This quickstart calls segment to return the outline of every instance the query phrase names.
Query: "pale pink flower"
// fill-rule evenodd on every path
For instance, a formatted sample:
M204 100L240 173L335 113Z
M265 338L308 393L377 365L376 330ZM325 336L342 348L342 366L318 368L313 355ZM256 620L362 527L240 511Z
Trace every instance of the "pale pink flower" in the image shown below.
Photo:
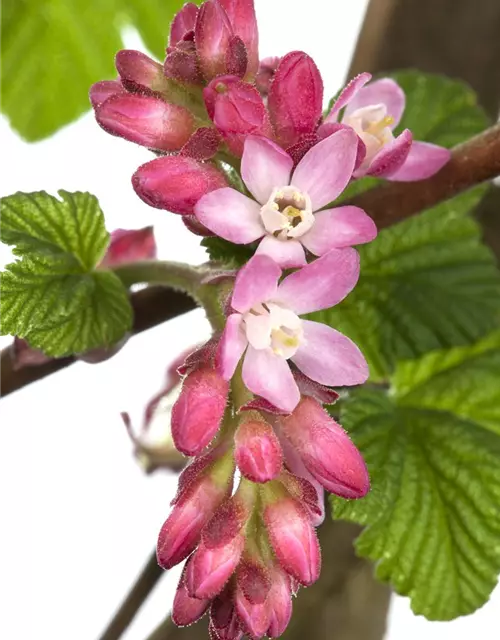
M411 132L407 129L395 138L392 131L400 122L405 106L405 94L399 85L391 78L383 78L370 83L371 73L362 73L352 80L343 90L334 104L324 123L318 130L319 136L328 131L328 127L339 120L340 111L344 108L341 123L354 129L366 151L364 160L354 173L355 177L370 175L400 181L412 181L424 179L436 173L450 158L449 150L433 144L418 141L412 142Z
M300 392L289 365L289 359L307 376L316 382L330 386L356 385L365 382L368 376L368 367L362 354L352 341L327 325L299 318L303 314L329 308L340 302L355 286L359 273L359 256L353 248L334 249L321 258L288 276L278 285L282 270L270 257L262 255L254 256L237 274L231 304L235 312L229 315L220 342L216 360L221 375L227 380L231 379L239 361L245 352L242 370L243 381L249 390L286 412L292 412L300 400Z
M345 247L370 241L375 237L377 232L375 224L363 210L353 205L322 209L337 198L350 181L356 162L358 146L356 135L347 127L334 133L317 144L306 153L292 173L293 159L276 144L264 137L248 136L245 141L241 169L242 178L253 199L232 188L217 189L203 196L195 206L195 215L202 224L217 235L237 244L248 244L263 237L255 253L268 255L283 268L306 265L305 248L318 257L334 248Z

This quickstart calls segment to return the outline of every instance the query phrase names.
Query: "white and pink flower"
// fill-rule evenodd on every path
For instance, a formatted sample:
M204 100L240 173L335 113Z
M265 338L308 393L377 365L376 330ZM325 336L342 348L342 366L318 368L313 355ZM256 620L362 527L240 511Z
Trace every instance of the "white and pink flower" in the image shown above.
M330 250L371 241L377 234L376 225L362 209L352 206L322 209L338 197L350 181L356 162L358 142L354 132L346 128L334 133L309 150L292 173L293 159L275 143L263 137L250 136L245 140L241 169L242 178L253 199L232 188L221 188L204 195L195 206L195 214L199 221L212 232L236 244L247 244L262 238L255 254L269 255L281 267L298 267L306 264L305 248L316 256L322 256Z
M319 259L288 276L279 284L282 271L272 259L264 255L254 256L239 272L236 279L231 304L235 312L229 315L218 348L217 365L223 378L231 379L241 358L245 353L242 369L243 382L251 392L264 398L283 411L292 412L300 400L300 392L288 362L289 359L307 376L318 383L330 386L344 386L362 384L368 377L368 366L361 352L351 340L329 326L313 321L302 319L301 315L332 307L346 297L356 284L359 274L359 256L353 248L334 249Z
M355 178L370 175L397 181L415 181L429 177L438 171L450 159L450 151L443 147L425 142L413 141L411 132L407 129L395 138L393 132L401 120L405 107L405 93L395 81L389 78L384 78L371 82L371 73L362 73L353 79L343 90L335 102L328 116L318 130L318 136L327 135L332 126L338 123L341 111L344 110L340 120L341 124L352 128L357 134L365 152L364 159L354 173Z

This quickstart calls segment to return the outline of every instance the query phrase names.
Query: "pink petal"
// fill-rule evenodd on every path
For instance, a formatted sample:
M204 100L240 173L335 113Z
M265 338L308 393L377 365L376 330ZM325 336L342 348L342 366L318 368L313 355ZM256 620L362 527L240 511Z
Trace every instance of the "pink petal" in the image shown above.
M370 176L387 178L400 169L405 162L412 146L412 135L410 131L406 129L390 143L384 146L380 152L374 158L365 173Z
M258 202L265 204L269 199L274 188L288 185L290 181L290 175L293 165L293 159L276 144L269 139L257 136L248 136L245 142L241 165L241 175L246 186Z
M262 236L266 232L260 220L260 205L253 200L232 188L224 188L212 192L201 198L195 206L195 214L200 223L219 236L237 244L247 244Z
M239 314L232 314L227 319L225 327L220 340L216 356L216 366L219 373L225 380L230 380L232 377L240 359L248 343L241 326L243 317Z
M141 199L151 206L181 214L192 214L196 203L203 195L228 185L224 175L210 163L201 163L191 158L179 156L164 156L153 160L139 167L131 179L134 189Z
M299 315L331 307L340 302L354 288L359 276L359 256L355 249L349 248L333 249L333 250L299 270L286 277L279 286L276 299Z
M325 324L304 320L303 324L304 336L304 344L300 346L292 360L303 373L315 381L327 386L348 386L362 384L368 379L369 373L368 366L363 355L356 345L347 337Z
M299 189L308 193L312 202L313 211L320 209L335 199L344 189L351 179L356 160L358 148L358 138L353 130L344 129L336 132L318 143L308 151L299 163L292 176L291 183Z
M332 122L336 122L339 111L347 105L366 83L370 81L372 77L370 73L365 72L360 74L351 80L344 88L335 102L330 112L325 120L324 124Z
M276 355L269 349L256 350L249 345L243 364L242 376L245 384L250 391L264 398L279 408L285 411L293 411L300 399L300 393L286 360L280 356Z
M389 78L382 78L371 83L357 91L347 105L345 116L360 108L378 104L384 104L387 108L387 115L392 116L394 121L390 128L395 128L398 124L404 111L405 105L405 96L404 92L398 84L393 80Z
M277 289L277 284L281 274L281 269L270 257L261 255L252 257L245 266L241 268L237 275L231 303L233 308L241 313L245 313L257 304L268 301L274 297Z
M323 255L333 248L347 247L368 242L374 239L377 234L377 228L372 219L360 208L350 205L324 210L315 214L315 222L311 229L301 237L301 241L307 249L317 256Z
M304 250L301 244L298 240L291 239L287 240L280 240L271 235L266 235L260 243L254 255L266 255L272 258L280 267L284 268L299 267L303 266L307 263Z
M389 176L390 180L399 181L413 181L428 178L436 173L449 161L451 154L448 149L430 143L415 141L412 145L408 155L402 166L394 173Z

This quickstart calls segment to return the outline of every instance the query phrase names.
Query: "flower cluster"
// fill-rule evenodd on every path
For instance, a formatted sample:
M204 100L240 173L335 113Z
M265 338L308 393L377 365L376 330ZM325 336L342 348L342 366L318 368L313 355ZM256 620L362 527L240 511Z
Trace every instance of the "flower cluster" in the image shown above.
M147 204L182 215L187 228L200 235L216 235L232 243L249 245L255 255L237 272L223 275L227 297L220 305L224 320L207 343L191 353L177 370L183 377L181 394L172 408L171 431L176 449L193 459L180 476L179 488L158 540L158 562L167 569L187 559L171 613L177 625L190 625L210 609L209 629L212 640L239 640L245 633L252 638L280 637L290 620L292 599L300 587L312 585L320 573L320 551L315 529L324 519L324 489L347 499L361 498L370 488L364 460L346 433L324 408L339 397L333 388L363 384L369 371L362 353L351 340L334 329L302 316L337 305L353 289L359 277L359 257L353 246L371 241L378 231L368 214L354 206L333 204L351 181L367 175L396 180L418 180L432 175L448 161L448 150L412 139L410 130L393 135L405 108L405 94L392 79L371 80L370 74L361 74L346 86L325 117L322 112L324 83L314 61L304 52L294 51L281 58L258 59L258 35L253 0L207 0L200 7L188 2L174 19L163 66L137 51L120 51L115 60L120 79L96 83L90 93L98 123L108 132L151 148L159 156L138 169L132 179L135 191ZM211 278L215 288L221 274ZM241 480L234 489L236 470Z

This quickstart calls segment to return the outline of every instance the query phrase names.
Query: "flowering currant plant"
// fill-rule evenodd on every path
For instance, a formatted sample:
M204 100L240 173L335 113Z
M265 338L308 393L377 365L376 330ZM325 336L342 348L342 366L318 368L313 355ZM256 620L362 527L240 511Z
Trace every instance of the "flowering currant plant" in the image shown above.
M198 235L210 258L202 267L158 261L152 229L106 233L97 200L88 194L17 194L5 199L1 240L14 246L18 259L2 275L3 331L16 336L15 364L21 368L71 354L93 363L112 356L129 338L133 320L128 288L137 283L160 283L189 293L206 311L213 337L181 357L169 370L163 391L147 406L142 434L133 432L127 413L123 416L137 452L148 470L181 465L181 455L191 458L179 477L178 490L158 537L157 560L165 570L185 561L171 613L177 626L191 625L208 611L208 633L215 640L282 636L292 616L292 597L320 577L321 553L316 530L325 518L325 490L338 517L365 525L357 552L378 562L377 575L411 596L415 611L439 620L471 612L486 600L500 566L500 423L497 409L479 411L478 392L486 406L493 400L492 382L498 373L499 336L491 332L499 318L500 279L489 251L481 245L477 225L467 214L479 197L481 187L384 230L377 235L377 216L355 196L376 183L427 181L452 169L450 145L485 127L485 121L469 90L459 83L409 73L398 79L361 73L324 110L323 79L313 59L302 50L259 61L257 21L252 0L211 0L185 4L172 21L165 59L159 63L140 51L122 50L116 54L117 79L97 81L89 90L96 121L105 132L151 149L155 157L136 169L131 181L137 196L150 206L182 217L187 232ZM171 407L169 438L158 446L146 438L154 415L167 396ZM451 97L467 112L467 118L446 113ZM435 558L415 570L413 550ZM416 117L414 105L427 103L429 114ZM453 573L454 587L446 587L446 575ZM376 192L390 194L391 187L381 186Z

